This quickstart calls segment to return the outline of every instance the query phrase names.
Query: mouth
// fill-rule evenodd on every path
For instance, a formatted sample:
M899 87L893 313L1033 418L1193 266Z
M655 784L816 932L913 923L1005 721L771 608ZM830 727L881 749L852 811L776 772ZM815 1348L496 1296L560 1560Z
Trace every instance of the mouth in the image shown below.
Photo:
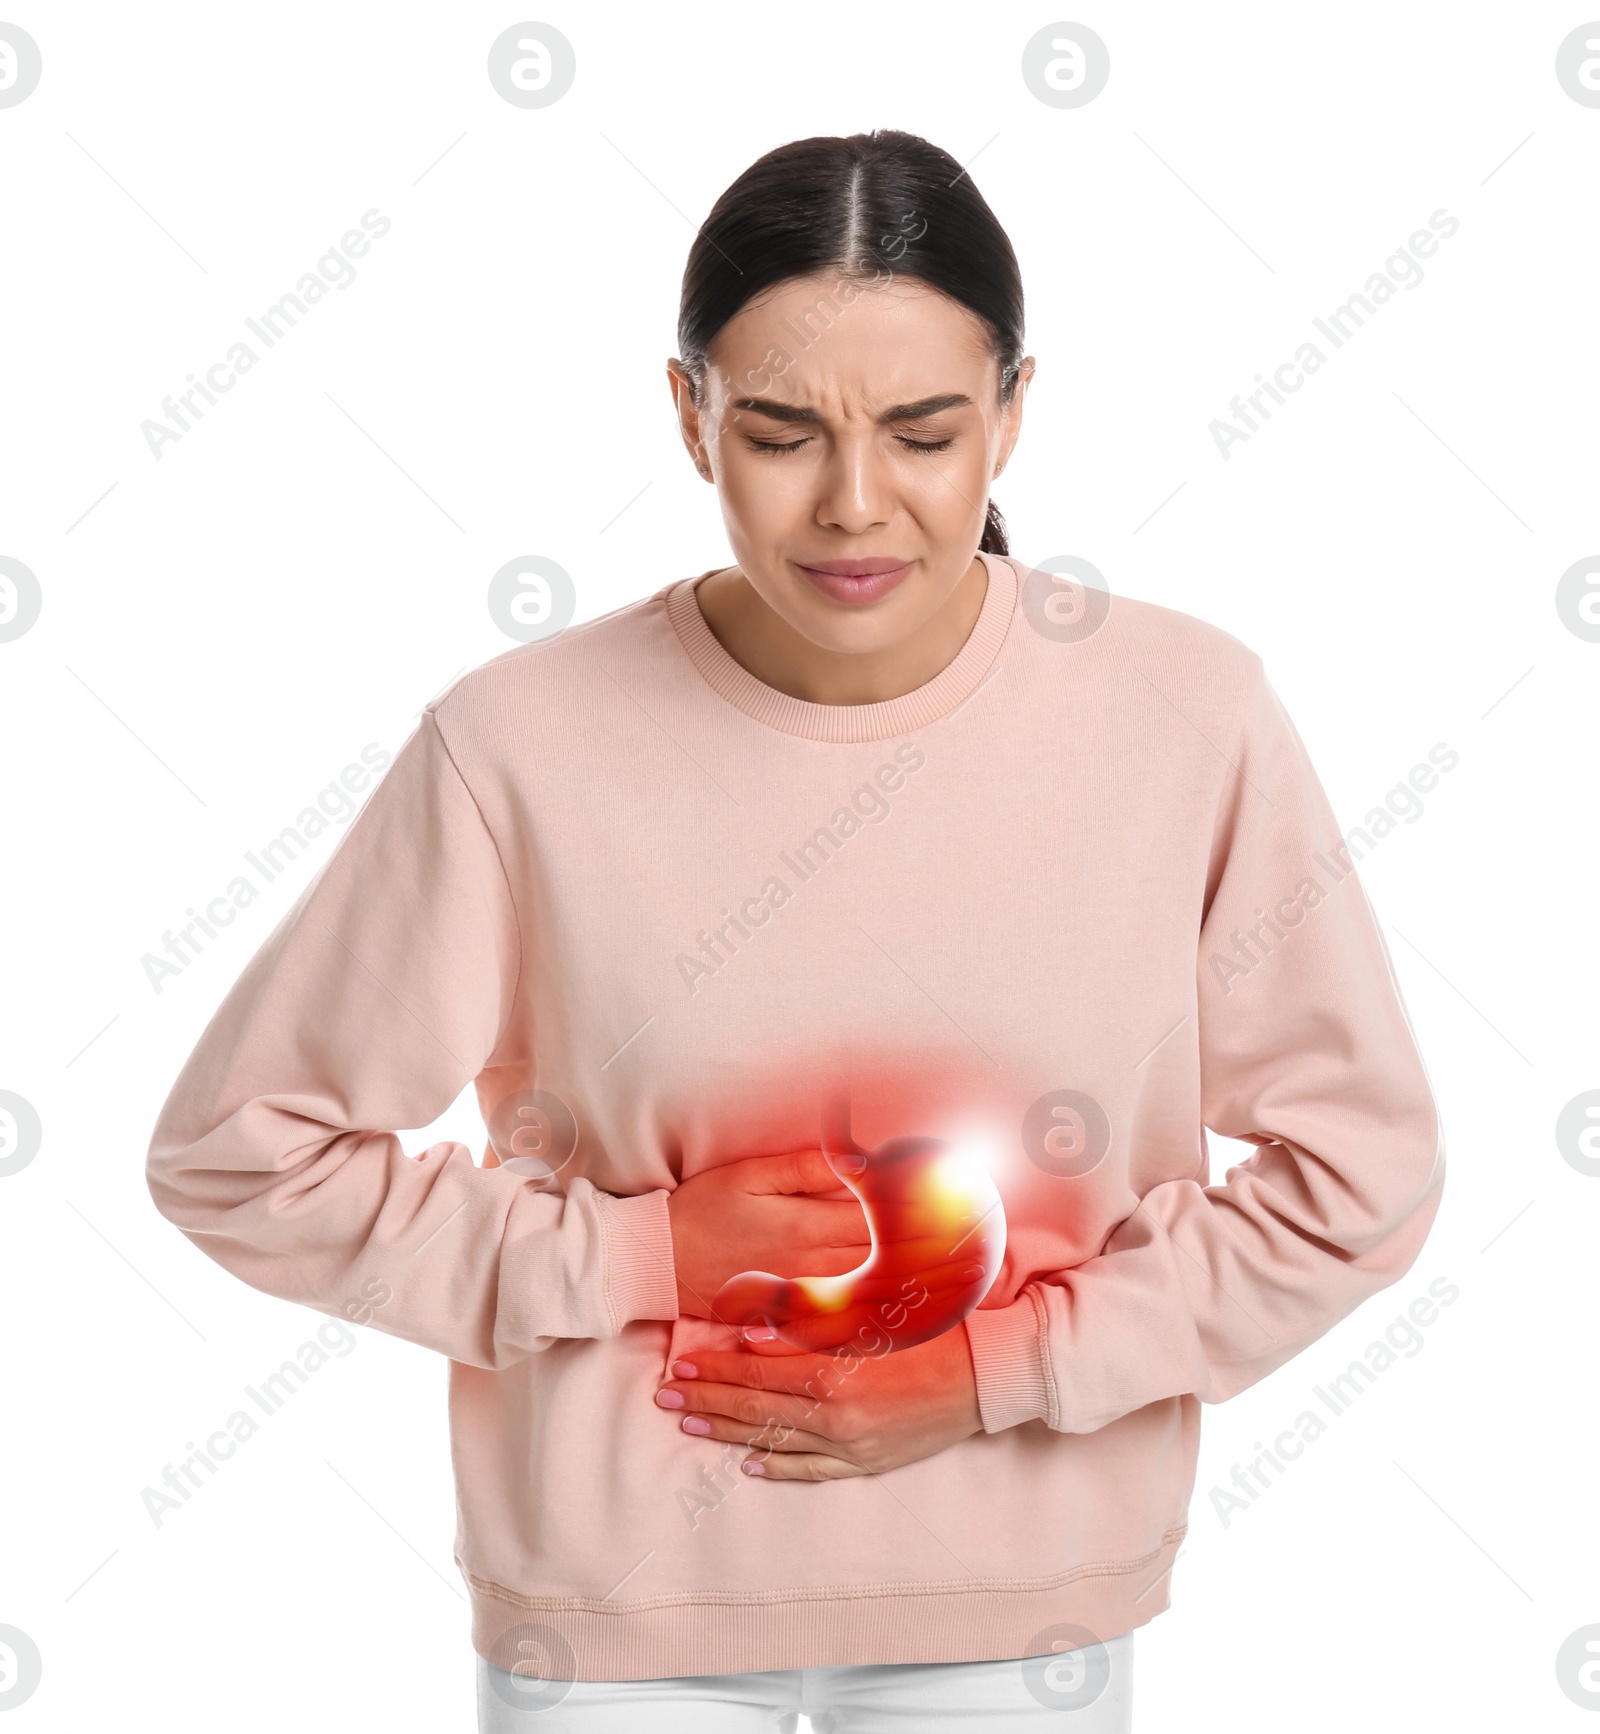
M825 561L812 565L796 561L792 563L800 574L819 591L833 600L847 604L863 605L876 600L898 586L911 572L916 560L897 557L880 557L851 560Z

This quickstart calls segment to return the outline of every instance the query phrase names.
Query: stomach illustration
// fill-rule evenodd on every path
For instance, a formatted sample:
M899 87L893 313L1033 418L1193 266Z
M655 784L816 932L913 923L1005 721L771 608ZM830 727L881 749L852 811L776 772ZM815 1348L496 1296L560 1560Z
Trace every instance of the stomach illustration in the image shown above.
M741 1272L724 1283L712 1300L716 1317L732 1325L766 1324L794 1348L825 1353L881 1353L908 1348L940 1335L976 1309L998 1274L1005 1251L1006 1227L1002 1201L990 1174L975 1152L935 1137L908 1134L890 1137L868 1151L851 1137L849 1098L839 1095L824 1110L821 1146L831 1169L860 1203L869 1229L870 1254L858 1268L841 1276L786 1277L762 1271Z

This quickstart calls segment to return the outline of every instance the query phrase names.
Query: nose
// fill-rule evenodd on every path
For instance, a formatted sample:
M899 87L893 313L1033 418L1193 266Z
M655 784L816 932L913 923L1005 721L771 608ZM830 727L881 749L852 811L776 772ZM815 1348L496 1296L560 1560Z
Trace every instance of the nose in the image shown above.
M817 523L857 537L890 522L894 515L893 481L888 458L879 445L876 429L848 430L836 436L823 464L816 470L818 494L815 508Z

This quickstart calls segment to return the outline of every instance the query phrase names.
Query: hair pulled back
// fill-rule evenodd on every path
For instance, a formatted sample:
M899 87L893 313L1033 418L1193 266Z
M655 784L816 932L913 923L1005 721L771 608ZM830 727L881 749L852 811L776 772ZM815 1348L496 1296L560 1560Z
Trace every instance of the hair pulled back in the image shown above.
M775 284L821 272L844 279L883 281L891 273L917 278L968 308L985 323L1000 370L1001 403L1009 404L1016 390L1024 344L1024 299L1018 263L1006 233L964 170L947 152L919 136L891 128L842 137L821 136L790 142L755 160L718 198L691 246L683 278L678 325L679 356L701 401L709 346L724 325L761 292ZM994 555L1009 553L1004 519L991 499L979 548Z

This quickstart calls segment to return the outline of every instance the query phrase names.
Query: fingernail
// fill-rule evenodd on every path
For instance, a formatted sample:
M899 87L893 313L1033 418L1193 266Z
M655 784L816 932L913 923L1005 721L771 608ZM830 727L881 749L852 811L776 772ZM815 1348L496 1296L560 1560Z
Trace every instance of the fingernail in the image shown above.
M771 1327L766 1325L748 1325L743 1328L743 1338L749 1342L770 1342L777 1339L777 1331Z
M742 1468L745 1473L754 1476L763 1476L767 1473L765 1462L753 1459L744 1461Z
M699 1435L709 1434L711 1430L710 1422L698 1415L691 1415L684 1418L681 1424L682 1430L688 1433Z
M958 1276L958 1280L965 1282L970 1282L979 1280L986 1274L983 1266L979 1265L963 1269Z
M698 1376L696 1366L691 1362L679 1360L672 1364L673 1377L685 1379L693 1379Z
M669 1388L664 1388L658 1391L656 1398L657 1404L665 1408L674 1409L683 1408L685 1401L683 1394Z

